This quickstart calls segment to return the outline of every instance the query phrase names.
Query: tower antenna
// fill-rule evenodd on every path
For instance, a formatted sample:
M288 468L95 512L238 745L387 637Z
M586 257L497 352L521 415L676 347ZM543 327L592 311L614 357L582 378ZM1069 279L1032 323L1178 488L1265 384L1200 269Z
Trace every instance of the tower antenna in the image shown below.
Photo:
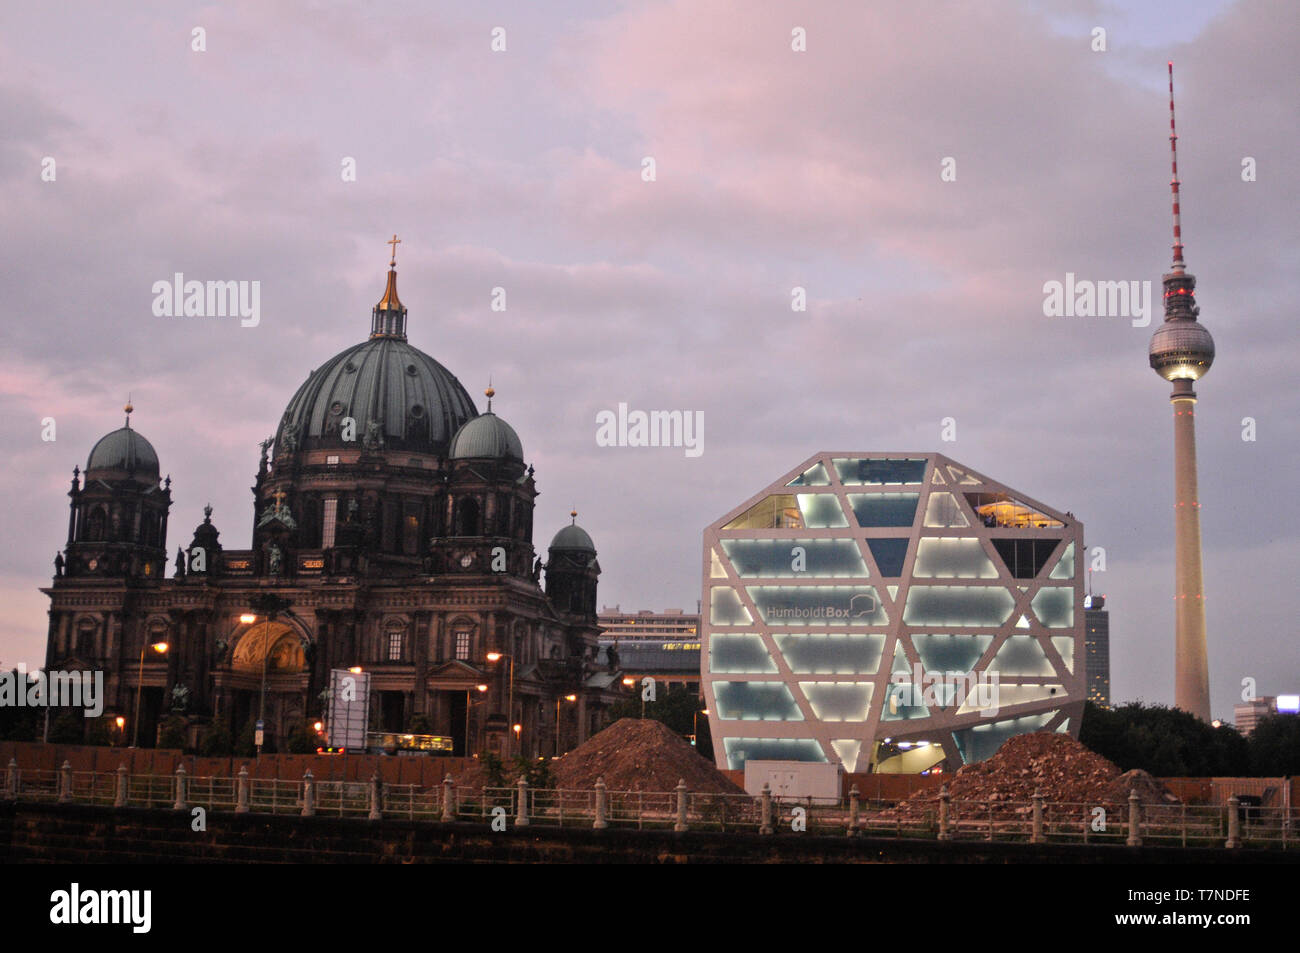
M1178 137L1176 131L1174 103L1173 64L1169 60L1168 67L1170 103L1170 136L1172 177L1171 181L1173 228L1173 272L1180 273L1184 270L1183 247L1181 236L1180 200L1180 183L1178 175L1176 145Z

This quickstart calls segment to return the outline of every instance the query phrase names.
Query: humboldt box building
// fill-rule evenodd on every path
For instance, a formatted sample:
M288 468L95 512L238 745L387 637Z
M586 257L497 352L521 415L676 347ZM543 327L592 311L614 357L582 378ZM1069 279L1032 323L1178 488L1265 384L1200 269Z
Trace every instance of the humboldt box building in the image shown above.
M139 743L152 745L158 720L171 711L186 716L192 741L207 722L224 721L236 735L265 708L266 736L282 745L289 731L323 714L330 670L359 666L371 676L370 729L397 732L422 731L452 739L454 752L542 755L573 746L599 728L605 708L622 692L618 674L598 660L597 585L600 569L591 537L575 521L554 535L544 565L532 548L535 478L515 430L492 411L492 389L483 414L453 374L406 340L407 311L398 298L394 263L382 299L372 310L370 336L310 371L279 419L275 436L264 443L254 485L251 548L225 548L209 507L191 537L182 539L170 579L167 534L172 489L153 446L129 421L95 443L83 475L74 468L66 551L58 555L50 599L47 669L104 670L109 713L132 719L139 698Z
M920 772L941 766L947 770L985 759L1011 735L1040 730L1077 733L1084 702L1083 524L941 454L818 453L704 530L701 675L719 767L739 769L748 759L840 763L847 772Z

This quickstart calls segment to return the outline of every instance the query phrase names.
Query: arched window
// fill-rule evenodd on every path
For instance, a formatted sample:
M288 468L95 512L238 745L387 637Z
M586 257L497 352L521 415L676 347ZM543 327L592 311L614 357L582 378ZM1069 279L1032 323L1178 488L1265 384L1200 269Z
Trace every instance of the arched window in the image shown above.
M102 541L105 536L105 530L106 518L102 507L95 507L91 512L87 521L87 525L85 539L89 541Z
M458 500L456 507L456 519L455 536L475 536L479 534L479 506L477 500L470 498Z

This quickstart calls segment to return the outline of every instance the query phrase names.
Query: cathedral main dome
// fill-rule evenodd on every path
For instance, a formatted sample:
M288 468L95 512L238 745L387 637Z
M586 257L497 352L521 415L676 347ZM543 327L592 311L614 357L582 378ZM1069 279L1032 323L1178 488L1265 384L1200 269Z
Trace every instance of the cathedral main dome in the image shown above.
M300 450L336 448L392 449L446 456L453 437L466 422L479 416L473 401L458 379L441 364L406 341L406 310L397 295L395 267L390 270L385 295L372 311L371 338L334 356L312 372L291 399L279 423L275 438L275 456Z

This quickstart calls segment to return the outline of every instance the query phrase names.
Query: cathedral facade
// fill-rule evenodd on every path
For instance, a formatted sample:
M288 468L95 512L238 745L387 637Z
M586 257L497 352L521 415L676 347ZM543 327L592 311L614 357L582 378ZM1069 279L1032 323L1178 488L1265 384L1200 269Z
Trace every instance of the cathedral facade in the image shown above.
M325 717L331 669L359 669L369 674L369 728L376 732L422 732L450 739L453 753L539 756L561 753L600 729L606 708L623 693L619 672L599 656L596 590L600 571L592 538L574 521L555 535L543 561L532 547L536 480L515 430L492 411L492 388L483 414L453 374L406 340L407 311L398 297L394 261L367 339L325 362L299 387L263 448L254 484L251 549L227 549L208 506L203 520L170 558L167 536L172 487L150 442L127 422L94 444L84 475L74 468L67 541L51 585L46 669L104 671L108 714L126 718L126 737L152 746L162 717L183 715L191 743L215 724L237 736L255 719L263 719L268 742L282 750L290 733Z

